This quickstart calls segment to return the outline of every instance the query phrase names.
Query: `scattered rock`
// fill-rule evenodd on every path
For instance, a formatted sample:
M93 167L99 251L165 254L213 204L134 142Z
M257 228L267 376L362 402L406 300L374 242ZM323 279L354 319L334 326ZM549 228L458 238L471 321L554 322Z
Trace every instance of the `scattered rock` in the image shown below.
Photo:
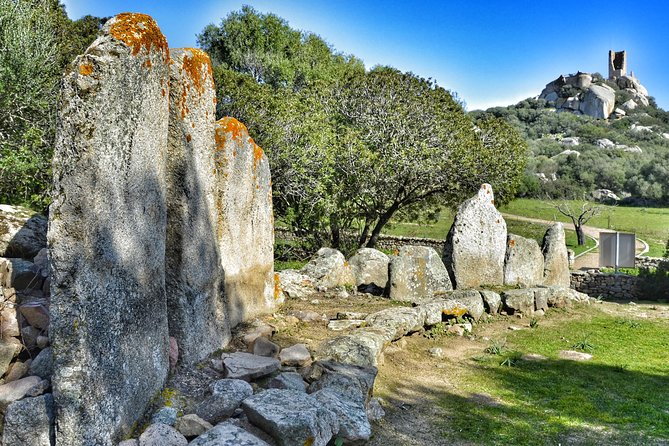
M368 327L373 328L377 328L385 330L392 336L385 340L389 342L400 338L412 332L418 331L423 329L424 322L424 318L421 313L414 308L402 307L394 307L378 311L368 316L365 321Z
M165 424L152 424L143 432L139 438L139 446L187 446L188 442L185 437L174 428Z
M44 349L33 359L29 369L30 376L31 375L37 376L43 379L50 379L53 371L53 366L52 351L50 347Z
M532 289L515 289L502 292L502 301L503 299L505 309L511 314L520 313L528 315L533 313L535 309L534 290Z
M368 315L368 313L352 312L338 312L336 316L337 321L338 320L364 320Z
M359 291L368 292L375 295L382 295L387 287L389 276L389 266L390 260L388 256L380 251L370 248L362 248L357 251L349 260L355 280L355 284Z
M372 422L380 421L385 416L385 412L383 408L381 403L383 399L376 397L374 397L369 400L367 407L367 416L369 421Z
M280 350L280 346L264 337L259 337L253 342L252 351L253 355L275 358L278 356Z
M521 360L532 362L541 361L547 360L548 358L542 355L533 353L528 353L530 354L526 354L522 355Z
M341 331L348 330L353 328L357 328L365 324L365 320L347 319L345 320L331 320L328 324L328 329L335 331Z
M264 337L269 339L273 336L274 332L274 328L269 325L265 324L263 325L257 326L247 333L243 335L242 339L247 348L251 348L254 341L259 337Z
M307 385L300 374L296 372L284 372L271 379L268 383L268 388L283 389L302 391L306 392Z
M6 339L0 339L0 376L4 375L9 368L12 360L16 357L20 350L20 342L18 346L15 338L8 338Z
M19 306L19 310L26 320L30 325L41 330L46 330L49 326L49 311L45 303L41 302L31 302Z
M33 262L18 258L0 258L0 286L7 288L13 288L16 290L22 290L41 289L43 279L40 274L36 273Z
M197 416L210 423L215 424L231 416L240 405L242 401L253 394L253 389L248 382L236 379L225 379L216 381L210 386L212 394L200 403L195 410Z
M289 366L302 367L308 364L311 360L311 354L307 348L306 344L295 344L295 345L282 349L279 355L279 359L282 366Z
M242 406L246 415L251 422L271 435L280 446L303 446L307 444L314 446L326 446L335 433L339 432L339 423L336 415L314 398L302 392L290 390L270 389L252 396L243 401Z
M318 351L318 359L330 359L342 363L363 366L377 366L382 356L383 349L389 336L387 332L377 329L367 327L354 330L349 334L327 339L322 343Z
M333 361L317 361L312 366L309 374L306 379L311 382L309 389L310 393L326 388L333 390L343 395L350 400L362 402L365 406L372 396L374 383L378 370L374 367L364 367L347 364L338 363Z
M253 435L245 430L229 422L225 422L217 425L212 429L199 436L188 445L190 446L270 446L269 444Z
M212 425L195 414L188 414L176 419L174 426L184 437L189 438L196 437L203 434L214 427Z
M587 353L570 350L563 350L559 352L559 356L561 359L577 361L587 361L592 359L593 355Z
M433 347L428 350L428 352L432 357L439 358L443 358L444 356L444 352L442 348L437 347ZM450 332L450 328L453 328L451 326L449 329Z
M501 307L501 296L497 293L492 291L486 290L481 290L480 294L484 301L485 307L489 314L498 314Z
M32 398L26 398L22 400L14 402L7 407L6 413L4 419L4 428L2 434L2 444L8 446L50 446L55 444L54 419L54 404L52 394L46 394Z
M321 248L316 254L300 271L302 273L310 277L314 282L317 288L325 289L326 290L341 286L350 286L354 285L355 280L350 266L341 252L335 249L329 248Z
M390 264L390 299L414 302L422 299L429 298L438 293L444 293L453 289L447 270L438 254L433 248L421 246L401 246L398 255L392 258Z
M225 377L231 379L240 379L245 381L249 381L260 377L268 375L278 370L280 366L279 360L272 358L264 357L242 352L236 352L229 354L222 354L222 360L226 370Z
M151 421L152 424L164 424L170 426L174 426L178 415L176 408L165 406L160 409L152 416Z
M36 387L41 385L42 380L36 376L30 376L25 378L24 378L1 385L0 386L0 412L10 404L15 401L19 400L25 396Z
M314 293L316 288L314 281L307 275L295 270L284 270L277 273L277 281L279 289L285 294L287 298L296 299L305 298Z
M371 428L364 405L359 401L352 401L332 389L325 388L311 394L311 396L321 403L336 415L339 423L339 429L333 434L337 438L342 438L347 443L365 442L371 437Z
M320 322L328 320L327 317L314 311L295 311L290 314L295 317L299 320L303 322Z
M15 308L11 307L5 307L0 313L0 334L2 339L9 337L16 337L20 336L20 332L18 323L17 318L17 313Z
M494 206L494 196L492 188L489 184L483 184L477 195L461 204L455 216L455 220L448 234L444 252L444 260L456 288L461 289L476 288L482 285L502 285L504 281L504 259L506 254L507 230L504 219Z
M25 362L17 361L12 364L9 369L4 379L6 384L7 383L17 380L25 376L28 372L32 360L29 359Z
M0 225L3 229L0 233L0 256L5 257L18 257L26 259L33 259L47 244L46 236L48 223L46 218L27 208L2 204L0 207Z

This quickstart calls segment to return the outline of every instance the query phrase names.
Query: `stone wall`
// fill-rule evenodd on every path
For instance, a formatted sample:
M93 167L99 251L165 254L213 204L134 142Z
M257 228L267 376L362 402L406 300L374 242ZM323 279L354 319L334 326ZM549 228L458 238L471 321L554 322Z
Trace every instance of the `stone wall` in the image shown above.
M573 271L571 274L571 288L588 295L592 297L601 297L605 299L618 299L622 300L631 299L636 300L642 297L640 293L639 286L641 280L640 277L621 274L616 275L611 273L605 273L595 269L587 271Z

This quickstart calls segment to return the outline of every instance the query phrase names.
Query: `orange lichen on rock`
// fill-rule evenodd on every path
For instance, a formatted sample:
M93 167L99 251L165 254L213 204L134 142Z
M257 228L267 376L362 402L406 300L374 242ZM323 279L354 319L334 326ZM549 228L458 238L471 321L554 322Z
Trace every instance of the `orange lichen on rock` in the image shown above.
M278 273L274 273L274 299L277 300L280 298L281 294L280 278Z
M137 55L143 47L148 53L153 49L159 51L164 54L165 60L169 60L169 54L168 45L165 37L154 20L148 15L136 13L121 13L116 16L109 31L111 36L125 44L132 49L132 55Z
M187 142L191 142L192 138L193 137L189 134L187 134L186 137Z
M467 313L467 308L455 307L454 308L442 310L442 313L447 316L460 317Z
M514 239L510 239L512 240L509 240L509 246L513 247L513 245L514 247L516 243Z
M144 64L144 66L148 69L150 69L152 66L152 64L150 60L148 58Z
M264 155L264 153L263 149L253 142L254 154L253 165L253 169L255 170L257 166L257 165L262 159Z
M194 87L201 96L204 92L205 86L205 80L212 77L211 61L207 53L199 49L193 48L188 48L184 55L182 66L183 69L192 82Z
M244 137L248 137L248 131L244 124L243 124L236 119L232 117L224 117L218 121L218 128L222 128L224 138L227 133L230 133L233 140L240 141ZM225 143L225 138L222 142Z
M82 63L79 67L79 74L83 76L88 76L92 74L93 70L93 65L89 63Z

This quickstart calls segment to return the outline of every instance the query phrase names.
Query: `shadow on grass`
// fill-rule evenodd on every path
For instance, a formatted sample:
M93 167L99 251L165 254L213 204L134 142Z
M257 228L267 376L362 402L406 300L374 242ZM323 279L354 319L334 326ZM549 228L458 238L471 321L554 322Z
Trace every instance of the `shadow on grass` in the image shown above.
M535 362L519 361L514 367L475 365L472 374L472 385L480 384L480 394L475 391L465 395L425 388L424 392L435 395L444 414L444 420L441 427L445 438L451 441L479 444L548 444L599 445L603 444L656 445L669 445L669 379L668 375L654 375L601 364L554 360Z

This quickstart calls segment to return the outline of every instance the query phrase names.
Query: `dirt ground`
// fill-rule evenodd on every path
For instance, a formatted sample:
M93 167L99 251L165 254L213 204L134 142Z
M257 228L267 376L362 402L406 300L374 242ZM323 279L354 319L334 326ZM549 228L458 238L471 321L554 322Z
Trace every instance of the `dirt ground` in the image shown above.
M492 339L503 337L509 330L511 326L529 329L529 320L508 316L498 316L487 323L477 325L474 337L443 337L435 340L416 333L393 343L386 348L374 389L375 396L381 397L386 416L379 422L373 424L373 438L368 442L368 446L468 445L472 443L445 441L440 429L448 428L449 414L437 404L435 395L446 393L455 394L484 405L493 405L497 402L485 393L475 394L464 394L457 386L459 375L465 372L468 359L482 354ZM266 317L264 321L278 328L273 340L283 346L298 342L305 342L313 352L324 339L339 334L327 329L326 319L334 319L337 313L343 311L371 313L393 305L388 300L367 295L354 295L343 299L330 296L315 295L308 299L289 301L274 315ZM659 318L669 318L669 306L665 304L643 303L634 304L624 303L601 302L595 304L606 312L620 316ZM296 323L290 315L298 312L313 312L325 316L322 321ZM574 317L574 312L555 312L541 324L559 324L563 319ZM428 351L436 346L443 350L443 357L433 357Z

